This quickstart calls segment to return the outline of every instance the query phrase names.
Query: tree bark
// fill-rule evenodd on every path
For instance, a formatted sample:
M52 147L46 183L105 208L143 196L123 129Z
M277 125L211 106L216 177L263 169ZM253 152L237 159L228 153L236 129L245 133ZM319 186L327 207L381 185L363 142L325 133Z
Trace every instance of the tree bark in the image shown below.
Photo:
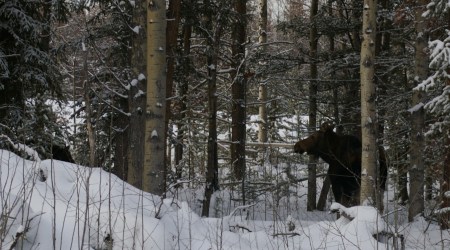
M130 130L126 129L129 121L127 116L120 112L116 114L117 117L114 122L116 129L116 134L114 138L114 145L115 143L114 152L114 167L111 171L122 180L127 181L128 173L128 160L127 156L128 141L129 136L128 134ZM126 99L121 99L118 101L118 105L124 112L128 112L128 103Z
M221 24L219 19L214 31L213 29L212 22L212 14L210 10L206 10L207 16L206 14L205 26L207 30L207 52L206 50L207 58L207 69L208 75L207 79L208 87L208 127L207 162L206 176L205 193L205 197L203 201L202 212L202 216L208 217L209 213L210 203L212 195L215 191L219 189L218 174L217 126L217 75L218 55L220 47L220 41L223 27ZM210 8L210 1L209 0L205 1L205 8Z
M361 132L362 138L361 175L361 187L360 200L362 204L375 205L376 189L377 150L377 140L376 101L376 96L374 79L375 67L375 56L376 24L377 0L364 0L363 7L363 39L361 47L360 75L361 83Z
M142 0L136 3L132 18L132 26L134 29L134 33L132 34L131 57L132 78L130 81L130 89L128 93L130 120L128 130L129 134L128 153L128 175L127 179L129 183L138 188L142 189L142 174L144 162L144 136L141 135L145 130L145 118L144 114L146 102L146 99L144 95L138 93L145 93L147 83L145 78L139 76L146 76L146 32L147 28L146 21L147 2Z
M232 33L232 69L233 67L232 78L233 82L231 87L232 101L232 133L231 138L233 142L231 146L231 158L232 168L235 179L239 180L243 180L245 176L245 169L246 165L245 160L246 121L246 80L244 76L245 70L245 62L246 24L246 0L234 0L233 2L235 11L237 16L233 24Z
M89 167L95 167L96 163L96 152L95 148L96 142L95 133L92 121L93 119L92 115L93 115L92 111L90 93L90 83L88 79L88 55L87 46L83 39L83 71L82 75L83 79L83 86L85 106L86 120L86 128L89 150L89 155L88 160Z
M178 106L180 110L178 119L177 128L178 126L177 134L177 138L175 146L175 158L176 174L178 179L182 178L182 169L181 162L183 158L184 137L185 137L186 123L185 119L186 117L187 106L188 82L191 62L189 58L191 51L190 53L191 40L190 42L192 31L192 25L190 24L191 20L188 19L184 25L183 48L182 69L184 77L180 81L178 89L179 97L179 102ZM189 177L194 176L189 173Z
M327 172L326 177L323 182L322 188L318 200L316 209L320 211L325 211L326 200L331 186L329 177ZM340 124L339 111L339 101L338 94L339 90L338 86L333 88L333 113L335 124ZM328 35L329 43L329 52L334 54L335 46L334 35ZM327 0L327 12L330 17L333 17L333 0ZM342 126L336 126L336 133L341 136L342 133ZM335 79L335 73L333 72L331 76L331 80Z
M259 103L259 119L258 142L267 142L267 132L268 127L267 114L267 87L265 82L259 84L259 94L258 99ZM265 45L267 42L267 25L268 21L267 8L267 0L260 0L260 8L259 37L259 43L263 52L266 50ZM264 157L265 149L261 152Z
M446 154L443 167L443 177L441 181L441 199L442 197L441 209L449 209L450 207L450 198L448 193L450 193L450 138L447 138L445 147L446 149ZM439 218L440 226L441 230L446 230L450 229L450 212L447 211L442 213Z
M310 33L310 75L311 81L309 84L309 120L308 129L310 133L316 132L317 118L317 104L318 84L317 77L318 79L317 62L316 63L317 56L318 44L317 27L315 23L315 19L318 11L318 0L312 0L310 10L310 22L311 26ZM316 184L317 166L318 158L314 156L310 156L308 166L308 183L307 206L307 211L312 211L316 209L316 199L317 193Z
M167 56L167 63L166 86L166 106L165 127L165 131L168 131L169 122L172 118L171 109L171 101L173 93L173 81L175 70L175 62L177 41L180 18L181 0L170 0L168 9L167 14L167 28L166 32L167 36L166 44ZM168 166L170 166L171 157L167 156ZM179 172L177 170L177 178ZM178 165L175 166L177 169Z
M408 157L409 153L409 144L405 141L409 141L409 137L407 132L403 129L397 133L401 133L406 135L397 145L393 147L394 151L392 155L394 156L393 162L396 162L395 166L397 173L397 178L396 182L397 186L397 192L395 198L400 204L405 205L409 199L408 190L408 169L409 161ZM410 89L407 77L407 71L403 66L393 72L394 77L392 80L394 85L401 86L402 91L406 92ZM393 40L392 53L395 57L399 57L407 53L404 41ZM395 124L396 117L391 117L389 124ZM408 110L409 103L405 103L404 110Z
M331 184L330 181L328 174L327 174L323 182L322 190L321 191L317 204L317 210L322 211L324 211L328 194L330 189Z
M424 141L424 136L423 132L425 124L425 113L423 105L425 94L423 90L416 90L418 89L414 90L413 89L411 115L411 127L410 166L409 170L410 182L410 191L409 204L408 219L410 222L414 220L414 217L424 212L424 163L423 155ZM418 0L414 9L415 11L415 28L416 32L415 49L414 81L411 87L413 88L427 78L428 70L428 57L426 51L428 38L425 19L422 15L428 2L425 0Z
M165 128L166 102L166 11L164 0L153 0L148 2L147 15L147 82L145 121L144 165L143 172L143 190L158 195L163 195L165 191L166 172L165 159L166 132Z

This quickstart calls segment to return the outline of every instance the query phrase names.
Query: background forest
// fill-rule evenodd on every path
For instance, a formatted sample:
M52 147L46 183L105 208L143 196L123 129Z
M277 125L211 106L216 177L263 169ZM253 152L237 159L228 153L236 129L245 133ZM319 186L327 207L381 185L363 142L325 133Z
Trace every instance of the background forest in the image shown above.
M293 143L307 136L326 121L335 122L337 134L349 134L361 137L360 57L363 32L362 24L364 2L355 0L179 0L157 1L125 0L0 0L0 147L30 159L58 159L105 170L138 188L159 196L186 199L193 210L206 217L222 217L239 207L262 202L270 193L272 198L263 215L243 209L247 217L262 219L285 219L291 212L278 210L287 197L299 195L294 190L307 185L307 211L326 210L329 186L325 178L327 165L315 158L293 154ZM387 199L406 210L410 223L419 215L447 230L450 225L450 142L449 65L450 61L449 2L445 0L379 0L377 5L374 74L377 142L385 148L389 167L389 183L394 196ZM34 155L16 145L25 145L39 153ZM161 24L158 29L148 29L154 24ZM216 207L226 202L226 209ZM156 16L147 16L150 9ZM146 41L155 38L155 45Z

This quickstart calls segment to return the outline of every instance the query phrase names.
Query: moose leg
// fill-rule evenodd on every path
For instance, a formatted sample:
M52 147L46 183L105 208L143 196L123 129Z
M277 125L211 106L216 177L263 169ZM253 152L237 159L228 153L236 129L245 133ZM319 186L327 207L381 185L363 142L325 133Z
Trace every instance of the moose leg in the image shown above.
M353 177L344 177L342 181L346 184L344 185L343 186L343 199L346 201L343 201L343 205L347 206L348 207L355 206L360 204L360 185L357 180Z
M335 201L336 202L342 204L343 204L343 192L342 185L339 185L341 184L337 182L338 180L330 175L330 179L331 187ZM340 214L338 212L336 219L338 219L340 218Z
M359 200L360 193L360 189L358 188L356 189L346 190L343 192L342 199L343 199L342 204L347 207L349 207L359 205L360 198Z

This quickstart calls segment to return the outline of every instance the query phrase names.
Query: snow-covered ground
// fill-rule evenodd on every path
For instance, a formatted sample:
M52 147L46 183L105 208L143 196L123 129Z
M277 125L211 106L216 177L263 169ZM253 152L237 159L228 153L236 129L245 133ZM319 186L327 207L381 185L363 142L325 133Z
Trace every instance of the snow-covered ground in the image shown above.
M112 175L98 168L89 168L64 162L47 160L41 161L33 161L25 160L8 151L0 150L1 179L0 188L1 204L0 233L0 249L86 249L365 249L393 249L392 239L377 241L372 235L380 231L395 232L403 235L406 249L450 249L450 237L448 231L440 231L436 223L419 218L413 223L406 223L404 219L404 209L388 206L387 216L378 214L374 208L361 206L346 208L334 203L331 207L353 217L353 221L343 217L337 220L327 212L307 212L301 204L297 211L287 210L283 216L268 216L269 220L261 220L260 215L252 219L245 219L241 214L243 208L235 208L230 212L214 218L201 218L198 214L198 209L192 195L201 191L180 190L177 198L168 198L163 200L159 197L136 189ZM217 194L212 206L219 203L219 195L226 195L226 189ZM261 200L260 204L252 204L246 209L259 209L265 201ZM223 211L216 207L211 211Z

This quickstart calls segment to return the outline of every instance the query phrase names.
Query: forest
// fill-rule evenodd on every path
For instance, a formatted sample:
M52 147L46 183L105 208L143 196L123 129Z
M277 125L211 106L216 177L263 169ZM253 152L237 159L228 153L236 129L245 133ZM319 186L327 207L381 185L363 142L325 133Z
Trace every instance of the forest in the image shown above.
M387 225L367 234L380 249L417 249L448 249L450 241L450 1L439 0L56 0L0 0L0 195L2 199L0 225L0 249L36 249L36 244L53 249L245 249L353 249L368 248L359 240L322 246L298 230L313 222L334 222L336 215L327 213L339 211L339 220L359 221L357 208ZM361 142L356 157L359 161L356 203L345 203L335 197L341 193L335 186L348 180L332 176L333 166L323 155L299 147L297 142L316 139L326 126L336 138L351 136ZM169 214L187 215L190 227L201 221L201 233L214 232L221 235L199 243L192 240L191 230L169 224ZM73 234L61 232L72 209L65 207L65 215L58 215L57 196L70 188L59 182L64 180L74 187L67 204L76 204ZM139 216L126 213L119 215L134 221L139 232L118 231L114 233L111 216L119 208L138 211ZM161 221L167 234L152 237L165 239L152 244L145 241L144 224L157 225ZM42 244L34 219L47 213L51 243ZM427 225L422 231L435 231L412 243L417 235L400 230L420 222ZM41 195L44 190L53 190L49 210L35 200L33 190ZM99 205L97 222L87 222L97 214L91 207L109 201L109 218L104 218ZM346 154L354 149L334 141L331 146ZM383 163L387 168L385 188L380 183ZM225 239L251 242L235 245L221 240ZM266 230L262 242L257 228ZM111 190L133 205L118 200ZM22 215L26 209L34 211L27 216ZM230 222L237 216L242 222ZM191 239L187 244L181 236Z

